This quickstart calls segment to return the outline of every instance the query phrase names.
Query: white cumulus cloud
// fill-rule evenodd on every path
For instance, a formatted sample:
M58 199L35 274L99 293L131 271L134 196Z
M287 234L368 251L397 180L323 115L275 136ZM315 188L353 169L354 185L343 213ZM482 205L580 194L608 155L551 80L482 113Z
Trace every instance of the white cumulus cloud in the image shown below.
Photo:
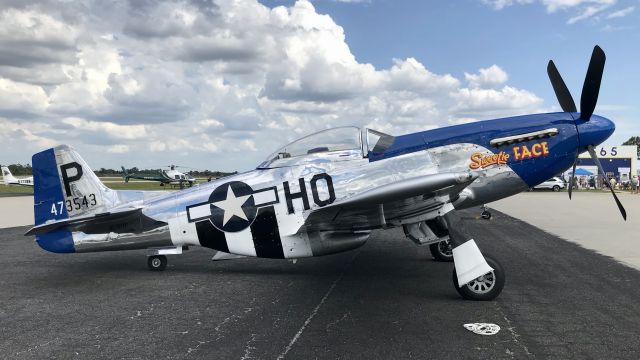
M507 73L495 64L487 68L481 68L478 74L472 74L466 73L464 74L465 78L468 82L470 87L475 88L491 88L505 83L508 79Z
M368 126L396 134L487 118L543 111L542 100L530 91L508 85L508 75L498 64L464 74L463 78L435 71L415 57L395 59L389 68L379 68L356 59L347 42L344 29L329 16L318 12L310 1L298 0L291 6L266 7L255 0L117 2L107 6L103 1L89 0L60 6L46 1L7 6L0 16L0 48L9 50L0 56L0 137L10 150L0 153L0 162L59 143L71 143L95 167L118 166L123 152L136 167L155 167L168 158L191 167L230 170L247 170L284 143L326 127L347 125ZM504 1L495 8L527 1Z

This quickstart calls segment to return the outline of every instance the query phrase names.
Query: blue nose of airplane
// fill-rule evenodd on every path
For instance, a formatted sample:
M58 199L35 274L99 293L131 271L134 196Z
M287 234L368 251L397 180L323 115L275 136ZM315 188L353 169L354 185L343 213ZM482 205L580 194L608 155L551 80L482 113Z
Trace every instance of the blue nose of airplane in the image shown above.
M578 120L576 121L580 142L580 148L586 150L587 146L590 145L596 146L602 143L611 136L615 129L615 124L609 119L596 115L592 115L589 121Z

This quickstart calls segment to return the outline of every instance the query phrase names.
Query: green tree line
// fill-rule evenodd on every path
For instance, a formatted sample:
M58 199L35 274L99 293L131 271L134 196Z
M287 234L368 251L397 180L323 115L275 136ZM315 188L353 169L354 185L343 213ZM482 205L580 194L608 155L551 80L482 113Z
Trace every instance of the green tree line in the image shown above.
M210 177L217 178L237 174L237 172L227 172L204 170L194 170L186 171L178 170L184 173L188 173L195 177ZM160 174L162 170L168 170L166 169L140 169L136 167L126 168L127 173L131 175L136 174L136 175L151 176ZM95 171L96 175L103 177L106 176L122 176L123 174L122 170L101 168Z
M193 177L209 178L207 177L218 178L236 174L238 172L226 172L205 170L201 171L193 170L184 173L190 173ZM14 176L28 176L32 175L32 168L30 164L12 164L7 166ZM137 166L126 170L130 174L137 174L145 176L159 175L162 169L138 169ZM122 176L123 174L122 169L113 169L102 168L93 171L100 177L113 176Z
M10 165L6 165L14 176L30 176L32 173L32 168L30 164L12 164Z

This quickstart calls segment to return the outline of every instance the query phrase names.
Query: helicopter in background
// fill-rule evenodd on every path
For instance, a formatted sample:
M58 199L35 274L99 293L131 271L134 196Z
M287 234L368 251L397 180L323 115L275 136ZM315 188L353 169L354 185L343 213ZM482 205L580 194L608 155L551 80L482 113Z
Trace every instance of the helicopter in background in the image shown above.
M151 175L131 174L126 170L124 166L121 166L123 172L122 176L125 182L127 182L131 179L136 179L154 181L160 182L160 186L164 186L165 184L178 185L182 188L186 186L191 187L198 181L193 176L188 173L183 173L175 169L183 166L169 165L167 170L162 170L156 175Z

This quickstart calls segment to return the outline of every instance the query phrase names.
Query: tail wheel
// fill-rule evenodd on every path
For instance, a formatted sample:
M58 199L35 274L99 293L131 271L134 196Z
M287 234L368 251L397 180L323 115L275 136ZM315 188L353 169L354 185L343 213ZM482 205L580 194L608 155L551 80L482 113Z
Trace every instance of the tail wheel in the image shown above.
M167 257L164 255L155 255L153 256L149 256L147 260L147 264L150 270L155 271L164 271L167 265Z
M505 274L501 265L495 260L489 257L485 256L486 261L494 270L491 272L475 279L460 288L457 279L457 274L454 267L453 276L453 281L456 291L465 299L479 301L487 301L495 299L501 292L504 286L505 280Z
M452 248L451 244L449 240L444 240L446 241L441 241L437 243L432 244L429 246L432 256L438 261L450 262L453 261L453 257Z
M486 210L481 213L481 217L486 220L490 220L492 217L492 213Z

